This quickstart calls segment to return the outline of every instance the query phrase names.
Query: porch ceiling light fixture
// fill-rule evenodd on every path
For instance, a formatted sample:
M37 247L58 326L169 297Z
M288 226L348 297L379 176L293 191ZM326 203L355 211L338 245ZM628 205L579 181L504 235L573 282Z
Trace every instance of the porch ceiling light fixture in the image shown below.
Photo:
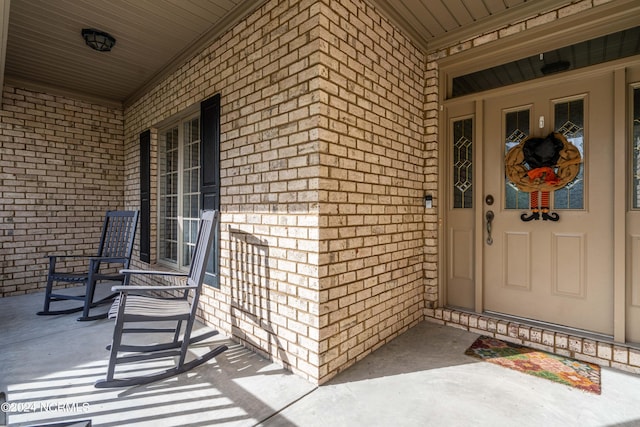
M86 44L93 49L102 52L110 51L116 42L115 38L109 34L95 29L91 29L85 28L81 32Z

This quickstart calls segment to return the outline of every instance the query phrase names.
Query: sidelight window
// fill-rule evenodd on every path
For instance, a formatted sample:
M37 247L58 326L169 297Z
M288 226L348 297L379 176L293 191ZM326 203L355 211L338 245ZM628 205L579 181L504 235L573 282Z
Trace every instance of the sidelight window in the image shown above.
M453 180L453 196L454 208L473 208L473 120L470 118L453 121Z

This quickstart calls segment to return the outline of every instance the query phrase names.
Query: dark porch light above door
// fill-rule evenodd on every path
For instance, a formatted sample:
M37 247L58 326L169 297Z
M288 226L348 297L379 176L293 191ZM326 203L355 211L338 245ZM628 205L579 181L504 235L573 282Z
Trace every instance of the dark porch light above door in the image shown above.
M116 42L115 38L109 34L95 29L84 28L81 32L86 44L93 49L102 52L110 51Z

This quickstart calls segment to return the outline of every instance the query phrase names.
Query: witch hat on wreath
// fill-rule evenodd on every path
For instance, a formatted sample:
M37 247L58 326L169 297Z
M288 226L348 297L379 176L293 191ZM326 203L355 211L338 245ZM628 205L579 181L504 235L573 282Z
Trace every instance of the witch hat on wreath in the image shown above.
M564 187L576 177L579 171L579 166L582 160L578 149L561 134L557 132L552 132L545 137L529 137L510 149L505 158L505 165L507 177L522 191L530 193L530 207L532 211L531 215L522 214L520 218L524 221L539 220L541 215L543 220L559 221L559 214L550 212L550 192Z

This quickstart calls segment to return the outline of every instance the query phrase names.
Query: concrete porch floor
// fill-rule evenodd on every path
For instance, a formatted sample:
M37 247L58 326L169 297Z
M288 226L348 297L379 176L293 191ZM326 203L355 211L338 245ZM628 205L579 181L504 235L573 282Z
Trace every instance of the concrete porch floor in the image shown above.
M110 342L113 321L76 322L76 314L43 317L34 315L41 308L43 293L0 299L0 392L6 392L9 412L0 413L0 421L12 426L28 426L90 419L95 426L351 426L640 426L640 376L608 368L602 369L602 392L599 396L483 362L463 354L478 335L454 328L423 322L379 349L326 384L317 387L223 337L216 340L228 342L229 350L208 363L182 375L148 385L121 389L96 389L92 385L105 374L108 356L105 346Z

